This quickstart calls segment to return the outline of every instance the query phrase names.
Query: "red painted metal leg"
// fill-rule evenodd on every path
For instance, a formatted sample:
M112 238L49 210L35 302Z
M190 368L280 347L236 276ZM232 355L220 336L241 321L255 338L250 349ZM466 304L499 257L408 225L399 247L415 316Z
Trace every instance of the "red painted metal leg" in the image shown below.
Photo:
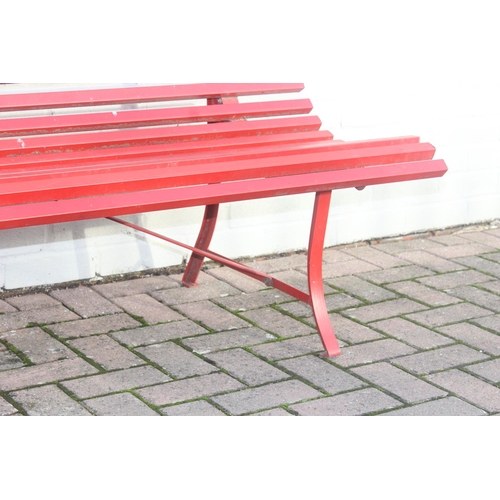
M216 225L219 206L218 204L206 206L203 222L196 242L195 247L204 250L208 250ZM193 252L191 256L183 276L182 282L184 286L191 287L196 286L196 281L204 261L205 256Z
M316 193L309 245L308 258L308 279L311 305L320 336L324 347L326 351L324 357L332 357L340 354L340 348L336 338L328 315L324 293L322 275L322 265L323 249L331 197L331 191Z

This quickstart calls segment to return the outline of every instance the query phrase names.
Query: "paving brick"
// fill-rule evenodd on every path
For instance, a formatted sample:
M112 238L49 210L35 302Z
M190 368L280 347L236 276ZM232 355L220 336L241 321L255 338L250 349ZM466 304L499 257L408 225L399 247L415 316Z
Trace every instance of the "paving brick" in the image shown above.
M442 387L447 390L452 392L459 397L489 412L500 412L500 388L495 387L473 376L456 369L454 369L432 375L425 377L431 382Z
M242 316L255 323L257 327L283 337L293 337L301 335L308 335L315 331L314 329L302 323L271 308L262 309L249 311L242 313Z
M480 285L476 285L479 287L490 291L498 295L500 295L500 281L493 281L491 282L481 283Z
M383 413L382 416L483 416L487 415L486 412L459 399L454 397L449 397L418 404L414 406Z
M15 307L9 304L3 300L0 300L0 314L11 312L16 312L17 310Z
M193 338L186 338L182 340L183 344L189 347L195 352L199 354L205 354L231 348L250 346L267 342L277 339L276 337L255 327L241 329L224 332L214 333Z
M375 304L363 306L345 311L343 313L364 323L372 322L383 319L410 313L427 309L427 307L409 299L401 298Z
M433 350L402 357L392 360L392 363L416 374L422 375L464 365L489 358L488 356L475 350L463 345L453 345Z
M312 308L308 305L300 301L293 301L286 303L280 304L275 306L277 310L286 312L297 318L303 318L312 317Z
M340 249L330 248L325 248L323 254L323 262L333 263L342 262L355 259L355 257L346 253Z
M17 312L0 315L0 332L21 329L31 326L34 324L49 324L79 319L79 316L70 311L60 304L59 306L48 307L44 309L25 310Z
M361 301L347 294L341 293L329 293L325 298L327 309L330 312L341 310L348 308L364 304ZM308 306L306 306L310 313L308 316L312 316L312 309Z
M399 254L401 258L405 259L407 261L420 266L440 273L461 270L465 268L457 263L424 251L414 251L412 252L407 252ZM438 249L441 251L445 249Z
M191 288L184 287L173 289L159 291L150 293L154 298L165 304L170 306L175 305L225 297L231 295L240 295L241 291L225 282L215 280L212 276L211 280L201 283L199 286Z
M468 240L463 238L462 235L456 235L447 234L441 235L428 238L428 240L437 243L447 246L464 245L470 242ZM438 249L440 247L434 247Z
M500 263L494 262L488 259L482 258L478 256L473 256L469 257L464 257L455 260L464 265L492 276L496 278L500 278Z
M495 312L500 312L500 298L499 296L477 288L473 286L465 286L452 289L449 293L487 309L489 309Z
M371 326L380 330L387 334L413 346L420 349L429 349L453 343L454 341L446 337L424 327L420 326L401 318L390 319L374 323Z
M110 334L116 340L128 346L133 347L155 344L165 341L198 335L207 333L207 330L195 323L189 320L181 321L158 325L132 329L124 331L117 331Z
M413 354L416 350L407 345L392 339L384 339L371 342L343 348L341 355L333 359L333 362L343 367L347 367L370 363L408 354Z
M461 234L461 237L467 240L478 242L491 248L495 248L500 249L500 238L493 235L486 231L475 231Z
M6 298L5 301L19 310L24 311L29 311L39 309L43 309L48 307L52 307L61 306L60 302L53 298L45 294L30 294L13 297Z
M440 331L448 335L477 349L496 356L500 356L500 336L489 332L476 326L466 323L461 323L441 328Z
M304 253L298 253L283 257L260 259L256 259L246 263L246 264L255 269L267 273L275 273L280 271L284 271L295 268L307 266L307 255Z
M123 297L114 298L115 303L128 313L141 318L149 324L166 323L172 321L177 321L183 319L182 315L174 311L170 308L159 302L150 296L145 294L138 295L131 295Z
M262 412L254 413L250 416L276 416L280 417L287 416L295 416L290 413L284 409L282 408L273 408L275 409L267 410Z
M231 411L218 405L214 399L223 396L237 405L249 394L252 410L242 414L269 416L295 416L309 412L327 415L350 414L417 415L480 415L500 413L494 405L500 391L500 283L500 230L469 233L443 232L434 237L338 247L324 250L326 274L337 270L343 276L331 275L325 282L327 308L342 349L341 355L327 360L318 356L323 350L309 305L222 266L200 273L199 286L190 290L181 286L182 274L134 279L123 282L41 292L0 298L0 370L0 415L24 415L19 397L38 399L26 412L35 414L44 405L47 414L64 414L65 403L96 415L224 415ZM263 258L250 262L293 286L307 290L305 253L273 259ZM279 321L297 319L312 333L282 340L240 318L248 312L264 324L266 309ZM276 402L271 394L252 391L275 385L293 394L291 383L303 384L309 390L316 390L314 401ZM162 310L176 315L173 321L146 327L134 317L148 315L148 322L158 321L153 312ZM246 327L212 334L212 329L227 328L227 317L243 320ZM424 309L404 313L384 306L416 302ZM486 411L470 400L469 393L493 405ZM66 394L72 384L82 393L78 403ZM446 384L455 384L456 391L429 379L446 374ZM347 309L368 315L364 318L349 319ZM209 331L198 323L201 315L212 324ZM369 315L382 313L390 315L374 320ZM199 375L191 360L203 367ZM211 312L224 310L224 319ZM153 369L141 377L139 369ZM165 298L176 303L170 310ZM51 325L39 329L33 323ZM85 395L86 389L100 394ZM28 359L40 363L30 367ZM159 379L149 376L153 373L161 374ZM56 359L61 354L72 358ZM360 321L370 321L368 328ZM350 403L343 410L342 401Z
M387 285L387 287L402 295L405 295L412 299L422 302L430 306L440 306L449 305L461 302L459 298L455 297L443 292L435 290L420 283L412 281L404 281L402 282Z
M368 388L338 395L299 404L291 405L290 409L298 413L299 416L357 416L377 412L388 409L397 407L403 405L399 401L373 388Z
M316 390L297 380L291 380L266 385L219 396L213 397L212 400L217 404L233 415L241 415L279 406L298 402L306 399L319 398L322 394Z
M497 237L500 237L500 229L498 226L498 220L493 224L492 225L492 229L491 229L484 231L488 234L493 235Z
M415 403L443 396L447 396L445 392L401 370L386 362L381 362L352 369L351 371L387 391L409 403Z
M366 383L336 367L327 361L316 356L308 355L279 362L278 365L292 372L321 389L331 394L333 394L363 387Z
M21 405L29 416L89 416L92 414L80 404L72 399L65 393L55 385L48 385L43 387L24 390L11 393L12 398Z
M500 383L500 358L492 360L480 363L471 365L465 367L466 370L475 374L496 384Z
M377 249L386 252L390 254L395 255L406 252L422 250L426 250L434 248L440 248L443 246L438 243L434 241L430 238L415 238L413 239L396 241L392 242L386 242L377 244Z
M384 252L372 246L364 245L366 246L361 246L341 249L342 251L354 257L368 262L378 267L383 269L405 265L407 265L405 261L399 258Z
M50 330L59 337L64 338L71 338L82 337L97 334L107 333L120 330L126 328L135 328L141 324L126 314L121 313L112 315L76 321L71 321L50 326Z
M278 342L273 342L266 344L250 347L252 351L270 360L278 360L313 353L319 353L324 351L319 335L315 334L313 335L289 339Z
M10 391L73 378L93 374L98 370L82 359L78 358L63 360L49 363L0 372L0 390Z
M498 250L497 252L484 254L483 253L482 258L493 261L498 262L500 262L500 253Z
M329 293L325 298L327 310L331 312L357 306L363 304L363 302L344 293ZM295 301L277 305L276 308L285 311L298 318L303 318L314 324L313 312L310 306L300 301Z
M0 372L5 370L9 370L21 367L25 365L14 353L7 349L4 345L0 343Z
M221 411L217 408L206 401L201 400L188 403L181 404L169 407L163 408L162 413L167 416L226 416L226 414Z
M304 267L303 272L293 269L282 271L275 272L272 276L277 279L307 293L309 289L307 274L307 269ZM324 285L323 288L325 293L331 292L331 290L328 286Z
M410 319L425 326L432 327L437 327L462 321L470 320L494 314L490 311L468 303L462 303L410 314L406 315Z
M165 342L165 343L150 345L146 347L136 349L136 351L144 356L159 366L175 378L183 378L198 375L208 374L219 370L215 366L203 360L195 354L171 342Z
M140 365L145 364L143 360L111 338L106 335L98 335L96 336L86 337L73 340L68 342L69 345L76 349L84 355L98 364L106 370L112 370L129 368Z
M435 276L419 278L418 281L423 284L440 290L447 290L466 285L471 285L491 281L492 278L480 272L472 270L466 270L464 271L460 271L443 274Z
M118 371L95 375L68 381L62 382L63 387L70 391L77 397L81 399L85 399L107 394L140 388L150 385L163 383L172 379L151 366L144 366Z
M193 303L183 304L176 306L180 312L191 319L201 323L207 327L216 331L233 330L252 326L247 322L235 315L209 301L200 301Z
M329 317L337 338L347 342L351 344L355 344L372 340L380 339L384 338L381 334L364 325L362 325L338 314L330 314Z
M240 312L264 307L285 302L289 302L292 299L287 295L274 289L270 289L253 293L243 294L215 299L216 302L233 311L238 311Z
M92 289L108 299L125 296L142 294L165 289L178 288L180 285L169 277L165 276L157 276L153 277L144 277L139 279L135 279L104 284L96 285Z
M122 311L118 307L90 288L81 286L76 288L55 290L51 292L51 296L61 302L67 307L75 312L83 318L93 317L117 313Z
M428 252L441 257L445 259L455 259L460 257L473 256L489 252L493 249L488 246L476 243L470 243L468 244L450 246L443 248L437 248L428 250Z
M478 325L492 330L496 333L500 333L500 313L499 315L495 315L477 319L474 319L473 322Z
M354 258L349 260L332 263L327 262L323 264L323 278L334 278L354 274L367 273L371 271L379 271L380 267L374 265L359 259Z
M338 278L327 279L326 282L340 290L342 290L361 298L371 303L383 301L397 297L394 293L355 276L346 276Z
M95 415L100 416L160 416L157 412L153 410L135 396L129 393L121 393L112 395L100 397L84 401L85 406L91 410Z
M219 367L225 370L232 376L250 386L254 386L285 379L291 376L273 366L263 361L252 354L242 349L232 349L208 355L205 357L212 361Z
M409 265L396 268L386 269L378 271L364 273L359 277L361 278L379 285L398 282L428 276L436 274L429 269L413 265Z
M229 391L234 391L244 388L245 386L228 375L221 373L214 373L210 374L171 382L143 389L136 391L142 398L156 406L167 405L200 398Z
M4 399L0 397L0 417L3 416L10 416L15 415L19 413L17 409L12 405Z
M268 288L268 286L259 281L227 267L220 267L207 270L206 273L220 280L224 281L234 287L243 292L248 293L259 291Z
M0 334L0 338L2 338L21 352L34 363L45 363L75 357L75 353L41 329L36 327Z

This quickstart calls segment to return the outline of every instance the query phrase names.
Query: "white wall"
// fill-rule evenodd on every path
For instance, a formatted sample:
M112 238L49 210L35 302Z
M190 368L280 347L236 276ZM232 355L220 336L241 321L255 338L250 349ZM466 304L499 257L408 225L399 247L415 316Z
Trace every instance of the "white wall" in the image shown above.
M161 40L147 58L133 57L135 45L123 38L129 52L127 56L104 51L100 73L90 72L95 81L305 81L306 88L302 95L311 99L324 124L338 139L350 140L415 134L437 147L437 158L445 159L450 171L441 179L369 187L363 191L345 190L334 192L326 246L378 237L391 236L500 218L500 74L497 64L500 32L497 28L495 2L434 2L254 2L237 23L226 23L224 33L214 34L207 25L208 9L191 18L189 27L204 43L188 50L159 72L157 65L159 45L168 46L168 40ZM89 278L181 263L185 252L103 221L88 222L2 232L0 255L0 287L7 289ZM212 249L233 257L248 256L301 249L307 245L312 197L308 195L227 205L223 209ZM136 217L143 225L193 244L202 208ZM23 71L11 73L10 81L23 81ZM46 75L55 79L64 75L55 69ZM84 75L77 70L73 79L80 82ZM106 62L112 55L114 63L110 69ZM173 30L179 38L184 32ZM219 58L221 46L226 50Z

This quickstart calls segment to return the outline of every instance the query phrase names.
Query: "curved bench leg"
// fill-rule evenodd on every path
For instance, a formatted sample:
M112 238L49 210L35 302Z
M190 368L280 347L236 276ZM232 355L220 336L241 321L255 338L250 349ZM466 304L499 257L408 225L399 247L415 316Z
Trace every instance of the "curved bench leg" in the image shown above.
M330 357L340 355L340 348L329 319L324 293L323 282L322 263L324 243L331 197L331 191L316 193L309 245L308 256L308 279L311 305L320 336L324 347L326 351L324 357Z
M215 204L216 205L207 205L206 207L202 224L195 247L204 250L208 250L215 228L217 220L219 205ZM192 287L196 286L196 281L204 261L204 257L201 255L193 252L190 258L182 279L182 284L187 287Z

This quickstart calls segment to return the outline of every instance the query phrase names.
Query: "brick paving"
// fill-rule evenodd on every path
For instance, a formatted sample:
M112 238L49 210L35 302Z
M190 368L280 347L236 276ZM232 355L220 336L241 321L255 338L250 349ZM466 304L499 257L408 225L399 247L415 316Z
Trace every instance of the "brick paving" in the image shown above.
M477 416L500 415L500 222L326 249L324 256L324 283L329 314L341 345L342 355L331 359L320 358L322 348L309 307L277 291L223 267L208 265L202 274L198 288L181 288L179 274L136 277L0 293L0 416L230 416ZM304 288L306 255L302 254L257 259L249 264Z

